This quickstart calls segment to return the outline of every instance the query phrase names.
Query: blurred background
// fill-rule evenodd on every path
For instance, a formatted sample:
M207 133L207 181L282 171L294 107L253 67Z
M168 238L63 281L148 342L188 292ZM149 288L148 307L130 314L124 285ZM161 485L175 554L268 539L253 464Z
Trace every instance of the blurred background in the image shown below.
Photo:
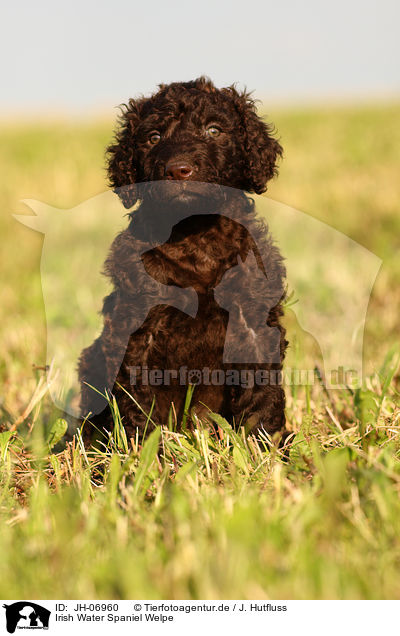
M27 402L38 377L33 365L42 365L46 358L46 332L45 313L39 268L43 235L17 223L10 215L29 213L22 199L37 199L57 208L69 209L105 191L104 149L112 137L118 105L130 97L153 92L160 82L188 80L206 73L219 87L235 83L254 91L261 113L274 123L285 151L279 178L270 185L268 196L333 226L384 260L370 300L364 350L367 370L373 370L398 335L400 265L398 258L400 227L398 177L400 170L400 145L399 4L393 0L318 1L244 2L206 2L194 5L182 1L154 2L148 7L136 1L54 3L44 0L32 4L24 1L2 6L0 49L2 62L0 137L2 265L4 273L0 314L3 358L0 373L5 396L1 406L7 415L15 416ZM107 242L112 242L113 229L104 225ZM293 335L291 352L297 346Z

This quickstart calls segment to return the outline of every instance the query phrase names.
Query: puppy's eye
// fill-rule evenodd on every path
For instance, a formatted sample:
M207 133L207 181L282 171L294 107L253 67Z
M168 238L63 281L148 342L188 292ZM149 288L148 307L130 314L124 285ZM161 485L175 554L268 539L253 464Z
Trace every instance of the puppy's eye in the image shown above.
M152 131L149 136L148 139L148 140L152 146L153 145L157 144L160 141L161 137L160 133L156 131Z
M215 125L211 125L207 127L206 131L206 135L211 138L217 138L221 133L221 129Z

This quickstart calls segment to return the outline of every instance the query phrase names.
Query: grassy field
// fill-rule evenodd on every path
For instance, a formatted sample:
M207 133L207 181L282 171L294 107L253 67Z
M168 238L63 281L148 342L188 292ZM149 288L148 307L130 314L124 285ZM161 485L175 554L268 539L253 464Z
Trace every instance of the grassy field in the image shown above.
M399 402L400 228L398 177L400 170L400 104L379 105L288 110L276 108L267 113L277 126L285 152L279 178L269 188L270 197L308 213L342 231L384 260L369 305L364 342L365 381L362 390L325 391L321 386L287 389L287 422L294 435L288 462L269 438L260 446L216 416L219 439L200 423L195 433L156 431L142 447L137 440L126 440L118 425L106 451L87 456L77 438L70 442L59 441L65 429L47 394L40 368L46 360L46 325L39 267L43 236L17 223L10 214L28 212L20 199L38 199L58 208L71 208L105 190L103 151L111 136L113 121L0 122L1 215L2 257L0 404L0 598L145 598L374 599L400 598L400 406ZM290 331L295 326L289 314L290 361L296 353L298 366L303 366Z

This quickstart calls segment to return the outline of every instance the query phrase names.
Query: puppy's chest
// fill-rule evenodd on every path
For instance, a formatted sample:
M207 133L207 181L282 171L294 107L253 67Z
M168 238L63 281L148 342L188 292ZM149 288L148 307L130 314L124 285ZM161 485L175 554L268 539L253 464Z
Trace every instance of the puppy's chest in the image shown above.
M157 281L167 285L174 285L185 288L191 287L199 293L206 293L217 286L226 271L237 264L238 255L248 250L247 241L243 234L243 228L237 222L218 216L211 217L193 218L183 224L178 224L174 229L168 241L142 254L142 260L147 273Z
M229 318L228 313L211 298L200 298L198 312L194 317L171 306L161 305L156 308L153 315L150 330L151 336L148 341L147 355L150 364L156 364L164 368L176 368L182 365L194 366L205 365L214 367L221 363Z
M227 270L237 266L239 254L245 253L248 249L248 236L241 224L225 217L212 215L203 217L192 217L174 228L168 241L149 250L142 254L142 262L149 276L171 289L179 287L196 292L197 300L197 312L190 314L162 303L152 315L151 336L148 352L150 361L173 369L180 365L202 364L214 367L221 364L229 317L229 313L215 299L214 290L218 288Z

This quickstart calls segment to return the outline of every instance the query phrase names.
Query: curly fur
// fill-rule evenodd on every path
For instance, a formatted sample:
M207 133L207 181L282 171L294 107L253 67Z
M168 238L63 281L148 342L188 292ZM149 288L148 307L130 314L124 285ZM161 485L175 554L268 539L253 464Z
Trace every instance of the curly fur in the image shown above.
M280 254L264 224L257 218L253 203L243 192L262 194L277 171L276 164L283 150L273 135L273 128L258 117L254 102L246 92L240 93L233 86L219 90L205 77L190 82L161 85L159 91L150 97L131 100L123 107L114 143L107 149L109 182L129 210L139 201L139 207L130 213L130 226L115 238L105 265L105 271L113 283L113 292L105 298L103 308L104 328L98 339L82 352L79 365L82 415L95 414L89 419L98 428L112 428L112 418L105 401L91 387L112 392L116 397L128 436L166 421L171 412L179 425L183 413L188 381L183 386L175 379L158 386L146 384L141 373L133 388L130 373L131 368L166 369L227 369L280 371L286 347L285 332L281 324L285 272ZM206 416L210 409L223 415L235 425L245 422L254 432L262 428L271 434L284 428L284 393L279 383L251 387L198 384L194 392L192 415ZM172 162L186 165L191 171L189 179L183 176L177 192L167 168ZM175 296L178 290L191 290L197 298L198 308L194 316L189 307L194 295L181 296L177 306ZM224 363L224 352L243 359L251 353L253 364ZM219 128L218 136L214 139L207 130L211 123ZM149 138L156 130L160 140L154 145ZM146 415L153 407L150 426ZM278 329L279 339L268 337ZM265 338L255 338L254 333L265 333ZM185 204L187 192L193 205Z

